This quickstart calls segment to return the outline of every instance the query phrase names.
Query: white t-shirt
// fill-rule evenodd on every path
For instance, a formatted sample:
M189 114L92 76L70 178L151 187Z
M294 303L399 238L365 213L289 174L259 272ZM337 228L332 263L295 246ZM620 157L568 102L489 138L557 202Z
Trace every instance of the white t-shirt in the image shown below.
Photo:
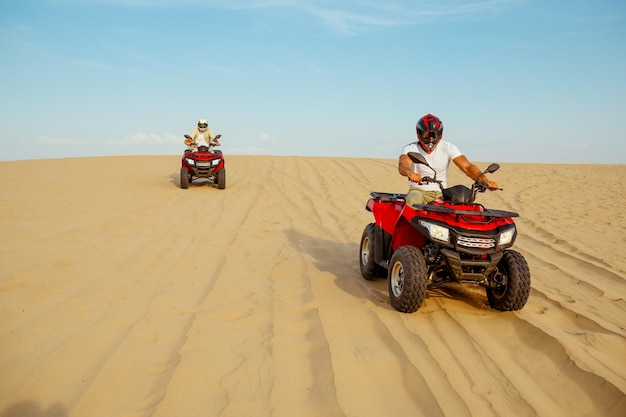
M209 146L205 138L205 133L201 132L200 132L196 138L195 137L196 147L205 146Z
M442 139L438 144L433 152L429 154L422 149L418 142L414 142L406 145L402 148L402 154L407 154L410 152L417 152L423 155L432 168L436 169L437 175L437 180L443 180L442 187L447 188L447 173L451 162L457 157L462 155L458 147ZM423 177L426 176L433 177L434 173L430 168L422 164L416 164L414 163L412 167L413 172L418 173ZM435 183L423 184L416 183L409 180L409 186L418 188L427 191L440 191L439 185Z

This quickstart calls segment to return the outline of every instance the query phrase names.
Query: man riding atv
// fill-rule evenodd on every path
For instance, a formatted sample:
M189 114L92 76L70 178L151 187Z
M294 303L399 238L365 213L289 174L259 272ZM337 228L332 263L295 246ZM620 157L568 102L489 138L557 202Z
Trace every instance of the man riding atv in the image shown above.
M500 165L493 163L483 171L469 162L456 146L442 140L443 124L435 116L428 114L419 120L416 126L418 141L405 146L399 159L398 170L401 175L408 177L410 189L408 194L372 192L365 208L372 213L375 221L366 226L362 235L359 254L361 274L367 281L387 276L390 303L394 309L408 314L417 311L425 300L427 290L448 283L474 284L485 288L489 307L499 311L514 311L523 308L529 298L531 281L529 266L522 254L512 249L517 233L514 219L519 213L487 208L475 201L476 195L489 189L493 191L499 189L498 184L488 180L485 174L497 171ZM470 188L460 184L449 188L446 183L446 176L451 160L474 182Z
M197 128L193 131L191 135L186 136L185 143L190 151L195 152L199 146L208 146L212 143L216 146L220 146L220 143L217 137L215 136L210 128L208 128L208 122L204 119L200 119L197 124Z
M436 183L422 184L422 177L432 175L432 171L424 165L414 164L408 156L408 152L417 152L423 155L428 163L436 172L437 178L443 181L442 186L447 187L446 179L449 166L452 161L469 177L473 180L477 180L482 173L480 169L469 161L460 151L458 147L449 142L442 140L443 130L443 125L440 119L429 113L418 120L416 130L418 140L404 146L399 159L398 170L401 175L408 177L409 191L406 196L407 205L420 204L427 204L441 196L440 186ZM483 174L481 180L487 184L490 190L495 190L500 187L496 182L490 181Z

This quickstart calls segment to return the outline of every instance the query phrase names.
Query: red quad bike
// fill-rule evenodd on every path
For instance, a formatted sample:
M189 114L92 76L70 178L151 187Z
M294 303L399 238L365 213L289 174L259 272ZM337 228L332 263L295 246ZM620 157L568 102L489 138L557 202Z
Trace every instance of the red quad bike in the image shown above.
M365 209L373 213L376 222L366 226L361 239L359 262L362 276L369 281L387 276L390 301L392 306L400 312L411 313L417 311L424 301L427 289L446 283L469 283L485 287L489 305L495 310L510 311L522 309L529 298L531 280L528 264L520 253L510 249L516 239L517 233L513 217L518 217L517 213L488 209L474 202L477 192L483 192L488 189L487 184L478 180L469 188L463 185L458 185L444 189L434 170L434 177L422 177L422 183L438 183L444 195L430 204L405 206L405 194L372 192ZM408 154L413 162L430 167L422 155L413 152ZM482 173L491 173L499 169L499 164L492 164Z
M225 162L221 150L212 150L217 145L212 142L207 146L199 146L196 152L186 150L182 158L182 166L180 172L180 185L182 189L187 189L192 181L201 178L211 179L218 189L224 189L226 186L226 179ZM222 135L217 135L215 139L219 139ZM185 138L190 139L190 135L185 135Z

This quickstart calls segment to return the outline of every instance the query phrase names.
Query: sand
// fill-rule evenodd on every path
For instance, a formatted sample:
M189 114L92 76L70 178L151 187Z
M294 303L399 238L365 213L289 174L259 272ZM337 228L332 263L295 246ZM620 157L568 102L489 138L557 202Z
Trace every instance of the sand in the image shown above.
M370 282L360 276L358 260L359 241L364 227L374 220L364 208L371 191L406 192L406 181L396 172L396 160L384 159L228 156L226 190L204 185L181 190L178 185L179 156L85 158L0 162L0 417L355 416L626 416L626 215L626 165L573 165L505 164L492 176L505 190L481 195L479 201L490 207L520 212L516 247L531 265L532 289L525 309L504 313L489 309L483 288L453 284L430 292L419 312L400 314L390 306L385 280ZM470 183L453 168L449 182Z

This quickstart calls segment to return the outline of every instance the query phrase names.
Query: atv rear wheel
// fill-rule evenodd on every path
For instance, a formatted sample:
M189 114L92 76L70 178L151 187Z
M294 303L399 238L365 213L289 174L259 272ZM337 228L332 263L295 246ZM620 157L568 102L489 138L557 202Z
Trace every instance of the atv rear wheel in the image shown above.
M226 179L225 168L220 168L218 171L217 175L217 179L218 189L224 189L226 186Z
M362 235L359 252L360 270L363 277L367 280L375 280L384 277L384 269L375 263L374 255L377 243L375 237L375 223L370 223L365 228Z
M189 174L187 168L183 166L180 171L180 185L182 189L188 189L189 183Z
M400 246L394 253L391 259L388 278L389 295L392 307L401 312L410 313L417 311L421 306L426 296L427 282L427 269L424 257L420 250L412 246Z
M506 250L496 268L490 279L491 288L487 288L486 291L489 304L493 309L501 311L511 311L518 310L524 307L529 297L531 280L529 268L524 256L513 250Z

